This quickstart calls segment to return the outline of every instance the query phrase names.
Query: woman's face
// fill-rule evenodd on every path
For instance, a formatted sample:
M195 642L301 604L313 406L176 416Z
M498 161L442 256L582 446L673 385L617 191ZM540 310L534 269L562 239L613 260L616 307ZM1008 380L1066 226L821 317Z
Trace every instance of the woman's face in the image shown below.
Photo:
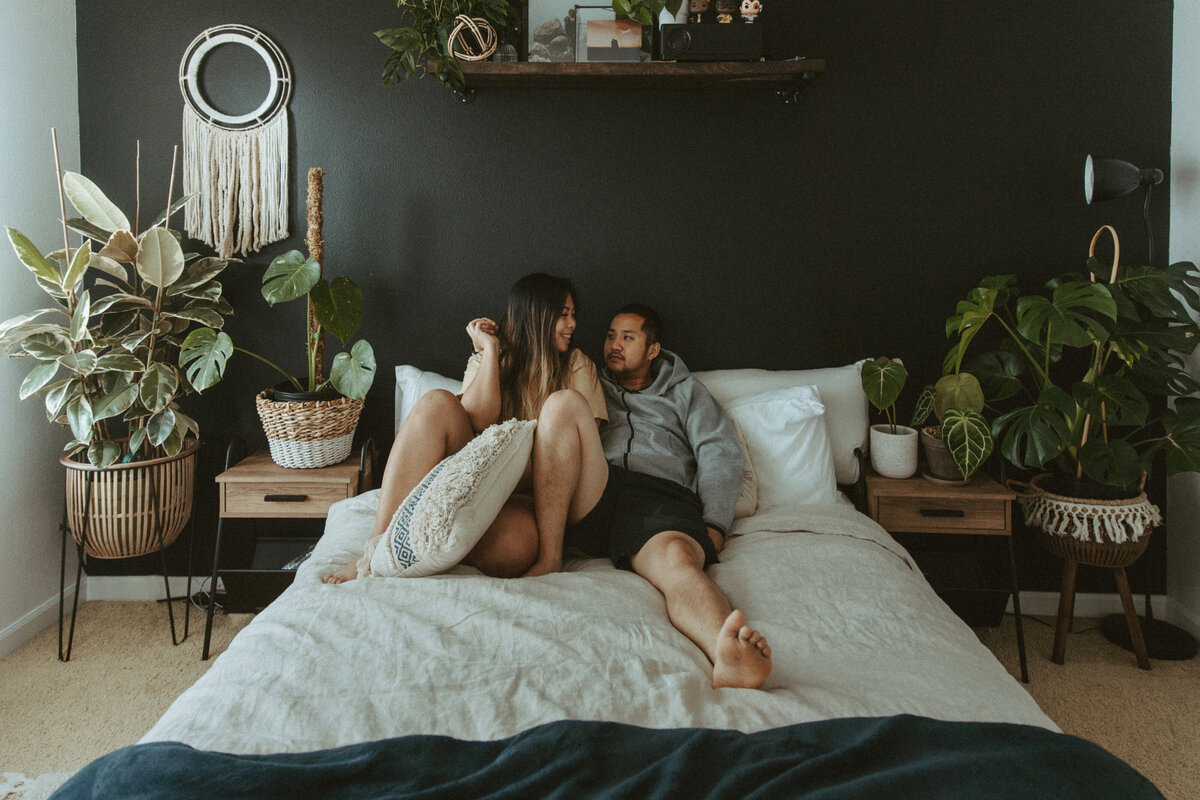
M554 345L557 352L564 353L569 350L576 325L576 315L573 297L568 295L560 312L554 331Z

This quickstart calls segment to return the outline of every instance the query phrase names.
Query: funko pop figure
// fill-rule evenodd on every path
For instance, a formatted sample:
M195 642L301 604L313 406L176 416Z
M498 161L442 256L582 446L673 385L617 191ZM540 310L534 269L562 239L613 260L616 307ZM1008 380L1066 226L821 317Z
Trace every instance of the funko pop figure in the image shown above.
M754 23L757 17L761 14L762 8L762 3L758 0L742 0L740 9L742 18L745 23Z
M717 0L716 5L718 23L732 23L733 19L733 14L737 6L736 0Z
M688 21L694 23L700 23L702 20L702 16L708 9L710 5L710 0L689 0L689 14Z

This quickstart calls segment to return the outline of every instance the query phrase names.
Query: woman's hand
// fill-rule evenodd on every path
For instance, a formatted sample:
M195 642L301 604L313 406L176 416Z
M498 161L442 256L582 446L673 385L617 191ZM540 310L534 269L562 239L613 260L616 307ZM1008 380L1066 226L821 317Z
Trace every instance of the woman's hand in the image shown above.
M476 352L486 351L499 348L498 325L492 320L488 318L478 318L473 320L466 326L466 330Z

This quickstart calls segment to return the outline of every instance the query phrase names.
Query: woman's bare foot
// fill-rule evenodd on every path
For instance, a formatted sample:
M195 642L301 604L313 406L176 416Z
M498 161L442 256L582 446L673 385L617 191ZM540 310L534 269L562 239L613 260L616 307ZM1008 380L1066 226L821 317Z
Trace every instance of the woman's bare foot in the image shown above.
M765 638L759 632L747 626L745 615L741 610L735 609L728 616L718 635L713 676L713 688L758 688L765 682L772 669L769 647Z
M338 584L353 580L357 578L357 565L353 563L346 565L334 572L327 574L322 578L322 582L328 584Z

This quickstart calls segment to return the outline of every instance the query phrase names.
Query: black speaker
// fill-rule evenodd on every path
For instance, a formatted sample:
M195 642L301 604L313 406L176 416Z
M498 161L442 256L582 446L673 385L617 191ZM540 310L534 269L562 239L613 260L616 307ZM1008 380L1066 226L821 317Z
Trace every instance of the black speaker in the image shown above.
M753 61L761 59L763 54L762 26L758 24L687 23L683 24L663 24L660 29L661 57L665 60L690 61Z

